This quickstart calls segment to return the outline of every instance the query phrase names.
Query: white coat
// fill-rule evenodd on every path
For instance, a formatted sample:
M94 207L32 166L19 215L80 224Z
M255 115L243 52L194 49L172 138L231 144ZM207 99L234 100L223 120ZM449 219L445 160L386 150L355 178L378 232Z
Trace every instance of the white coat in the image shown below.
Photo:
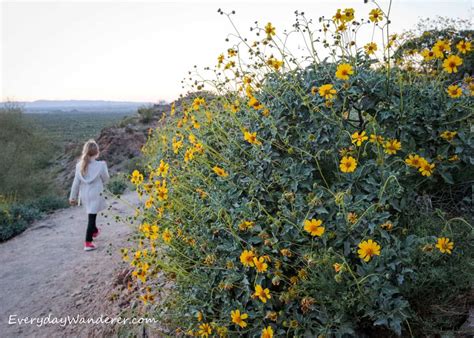
M88 214L97 214L98 212L107 208L107 204L103 195L104 185L109 180L109 175L107 166L105 162L92 159L88 165L86 174L83 176L81 173L81 165L82 161L79 161L76 166L74 179L71 190L70 200L77 200L79 205L83 204Z

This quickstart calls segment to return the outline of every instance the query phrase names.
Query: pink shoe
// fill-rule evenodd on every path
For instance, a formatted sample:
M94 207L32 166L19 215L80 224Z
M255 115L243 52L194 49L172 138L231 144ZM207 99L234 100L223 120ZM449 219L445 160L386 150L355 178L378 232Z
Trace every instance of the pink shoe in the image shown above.
M97 247L91 242L85 242L84 249L84 251L91 251L97 249Z
M92 237L95 238L99 236L100 232L100 231L98 228L97 231L92 234Z

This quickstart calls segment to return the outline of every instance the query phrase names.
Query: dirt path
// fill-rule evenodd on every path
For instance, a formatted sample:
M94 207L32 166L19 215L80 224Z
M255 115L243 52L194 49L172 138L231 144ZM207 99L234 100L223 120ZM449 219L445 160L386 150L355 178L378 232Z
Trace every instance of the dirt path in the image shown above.
M106 316L111 314L102 312L110 310L104 306L108 292L117 277L117 273L122 266L119 249L126 245L127 238L131 231L131 226L122 221L116 221L115 216L127 217L132 215L138 199L135 193L126 193L120 200L109 199L110 209L98 216L98 226L102 232L96 242L99 247L96 251L86 252L82 250L86 225L86 216L81 207L70 208L58 211L33 224L28 230L16 237L0 245L0 337L31 337L90 336L91 324L68 325L64 327L50 324L42 326L27 324L8 325L9 319L16 320L26 317L46 317L51 314L50 318L70 316Z

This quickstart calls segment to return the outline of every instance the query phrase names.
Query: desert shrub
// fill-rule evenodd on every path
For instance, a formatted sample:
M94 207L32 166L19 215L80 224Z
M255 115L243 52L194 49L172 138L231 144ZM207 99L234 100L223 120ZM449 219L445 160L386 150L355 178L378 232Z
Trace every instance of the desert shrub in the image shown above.
M455 298L469 291L473 275L473 235L469 211L472 143L468 122L472 115L472 87L470 82L451 81L454 70L445 59L451 60L446 46L437 59L428 60L437 70L408 66L411 61L402 56L393 59L391 52L400 42L391 35L380 56L352 43L351 29L363 23L386 34L388 17L379 9L372 9L369 20L354 21L354 11L348 9L335 13L334 19L320 19L325 40L313 37L316 30L302 14L298 13L294 31L308 35L309 53L300 58L291 54L276 36L273 25L252 28L261 39L252 44L237 32L240 41L217 59L215 90L221 95L209 101L197 96L191 105L182 104L182 112L171 111L165 126L157 129L143 150L147 164L144 169L134 171L130 177L145 202L139 213L141 224L136 235L137 247L123 249L124 259L130 261L145 306L178 332L201 336L218 335L278 336L357 335L376 334L380 336L433 334L456 329L467 315L465 306L454 315L449 311ZM160 291L154 279L160 271L173 281L174 285L164 304L153 306L153 300ZM323 59L316 51L322 46L330 50L330 57ZM211 82L197 82L197 90ZM249 55L244 59L242 51L249 48ZM448 200L443 195L452 190Z
M148 123L152 120L155 113L153 106L143 106L138 109L137 112L140 117L140 122L143 123Z
M43 169L50 165L55 153L54 146L29 119L25 118L22 109L17 104L11 103L0 109L0 194L10 196L14 196L18 199L27 199L36 197L42 195L45 191L49 191L50 187L54 185L47 172Z
M58 209L66 208L68 205L66 198L56 195L46 195L37 198L27 204L43 213L48 213Z
M2 205L0 208L0 241L4 241L9 239L17 235L25 230L31 222L41 217L41 212L36 208L31 205L22 204L18 203L14 203L9 205Z
M122 195L127 188L127 182L126 178L122 175L118 176L116 176L111 179L107 184L107 188L112 194L117 195Z

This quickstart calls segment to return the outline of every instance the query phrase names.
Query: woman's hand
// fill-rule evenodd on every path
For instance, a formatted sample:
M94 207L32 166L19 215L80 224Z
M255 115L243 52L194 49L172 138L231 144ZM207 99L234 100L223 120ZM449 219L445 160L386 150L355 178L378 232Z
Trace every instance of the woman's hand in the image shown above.
M69 202L70 205L73 206L77 205L77 200L73 199L70 199Z

